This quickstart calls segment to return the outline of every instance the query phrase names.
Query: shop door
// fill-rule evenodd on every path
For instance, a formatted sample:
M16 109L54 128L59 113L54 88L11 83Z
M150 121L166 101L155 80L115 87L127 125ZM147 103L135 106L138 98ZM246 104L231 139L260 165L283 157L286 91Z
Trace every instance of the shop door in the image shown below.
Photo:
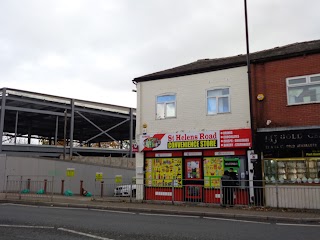
M185 185L184 192L185 197L185 201L194 202L201 202L202 200L203 179L202 174L202 159L200 158L187 158L189 159L185 159L185 175L184 173Z

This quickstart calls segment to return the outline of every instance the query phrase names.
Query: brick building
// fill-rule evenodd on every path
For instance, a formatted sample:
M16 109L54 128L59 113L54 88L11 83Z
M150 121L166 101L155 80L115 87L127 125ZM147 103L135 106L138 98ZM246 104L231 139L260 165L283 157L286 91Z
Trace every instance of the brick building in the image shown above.
M267 183L280 182L283 186L278 189L278 194L294 194L287 187L298 186L304 188L303 193L309 201L315 204L320 204L320 199L316 200L313 197L314 187L319 185L320 171L320 41L305 42L293 44L276 49L281 50L282 54L275 57L271 56L264 59L254 59L252 63L252 98L254 122L256 137L256 149L261 157L261 162L260 160L255 163L255 170L258 178L260 177L259 169L262 169L262 178ZM303 208L305 203L296 200L292 200L291 207L299 206ZM268 194L265 199L267 205L272 205L272 194Z
M305 159L307 153L314 156L319 153L320 127L320 55L320 40L310 42L298 43L262 51L251 54L252 78L252 89L251 104L249 97L246 63L246 55L241 55L217 59L205 59L174 68L136 78L132 81L137 85L137 136L140 152L136 154L137 174L137 183L148 185L137 197L151 199L171 199L172 184L175 189L174 195L182 200L197 197L188 195L190 191L199 195L196 200L207 202L219 202L216 190L219 186L220 175L216 172L209 176L208 168L217 166L216 162L221 161L221 169L228 169L228 161L238 162L237 167L239 179L244 180L259 179L289 181L293 183L311 181L317 185L316 175L311 175L309 170L316 171L320 170L320 159ZM296 175L289 177L288 172L284 179L272 173L278 171L277 162L282 157L292 165L296 159L301 161L309 175L300 178ZM166 174L164 168L172 163L180 167L175 174ZM203 135L212 136L207 139L216 143L203 146L198 141ZM311 144L303 138L312 136ZM253 130L254 144L252 149L251 134ZM192 186L200 186L197 192ZM242 198L242 204L249 199ZM258 157L253 157L252 153L257 153ZM153 187L161 187L156 192ZM253 110L250 116L250 103ZM192 164L196 166L193 174ZM251 132L251 119L253 127ZM267 172L270 168L271 175ZM268 166L272 163L273 167Z

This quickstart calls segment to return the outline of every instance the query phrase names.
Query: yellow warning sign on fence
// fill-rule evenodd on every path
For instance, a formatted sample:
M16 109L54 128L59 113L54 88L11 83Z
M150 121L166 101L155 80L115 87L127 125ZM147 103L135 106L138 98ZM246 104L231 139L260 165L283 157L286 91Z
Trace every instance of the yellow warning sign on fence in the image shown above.
M122 183L122 175L116 175L115 178L115 183Z
M96 172L96 181L102 181L103 177L103 173L101 172Z
M75 168L67 168L66 175L68 177L74 177L75 173Z

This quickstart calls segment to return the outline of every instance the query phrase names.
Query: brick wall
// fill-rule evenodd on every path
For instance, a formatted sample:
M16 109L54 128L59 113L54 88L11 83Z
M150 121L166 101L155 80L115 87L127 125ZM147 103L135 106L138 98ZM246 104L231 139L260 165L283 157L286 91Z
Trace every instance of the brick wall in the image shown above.
M282 60L273 61L264 63L254 64L252 66L252 87L253 103L254 125L259 128L270 127L303 126L307 126L320 125L320 103L307 104L291 106L287 106L286 78L314 74L320 74L320 54L314 54ZM264 94L265 98L263 101L258 101L256 97L260 93ZM267 127L266 122L268 120L272 120L271 124Z

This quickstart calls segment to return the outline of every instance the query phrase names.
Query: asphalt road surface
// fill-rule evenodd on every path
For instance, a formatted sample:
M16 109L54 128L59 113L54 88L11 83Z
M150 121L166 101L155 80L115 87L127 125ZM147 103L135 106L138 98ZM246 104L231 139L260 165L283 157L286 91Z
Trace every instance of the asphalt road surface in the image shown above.
M320 224L292 224L258 221L250 221L230 219L207 218L203 217L136 213L131 213L114 211L64 208L29 206L9 204L0 204L0 239L4 240L11 239L21 239L46 240L57 239L61 240L70 239L91 239L112 240L137 239L141 240L164 239L169 240L174 239L178 240L182 239L186 240L193 239L228 240L226 239L239 240L248 240L252 239L267 240L273 239L308 240L319 240Z

